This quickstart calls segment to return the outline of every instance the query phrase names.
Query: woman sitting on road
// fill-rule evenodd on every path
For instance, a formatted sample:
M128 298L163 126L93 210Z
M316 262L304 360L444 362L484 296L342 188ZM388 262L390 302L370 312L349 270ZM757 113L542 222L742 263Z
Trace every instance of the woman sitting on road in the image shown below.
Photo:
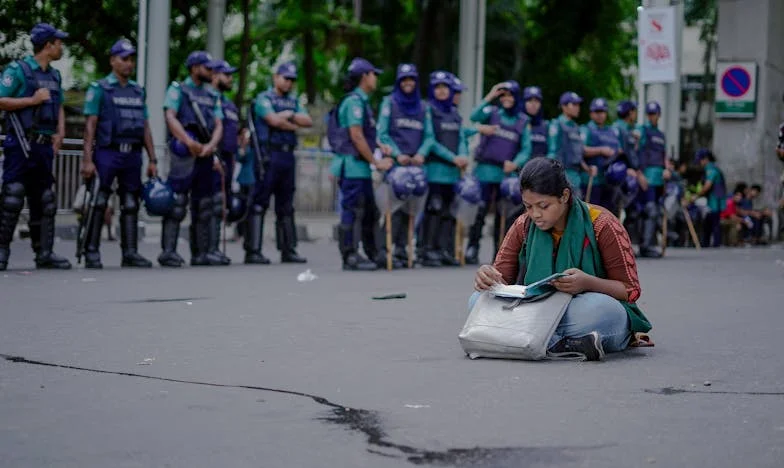
M550 283L558 290L574 295L548 346L552 353L577 353L585 355L587 360L600 360L605 352L619 352L630 346L648 346L653 345L644 333L651 329L650 323L635 303L641 294L634 254L628 235L620 221L606 209L585 203L573 196L562 163L552 159L536 158L527 163L520 174L521 191L526 212L518 218L507 234L493 264L480 266L475 279L475 290L482 292L498 284L529 284L560 271L568 275ZM471 307L478 297L478 292L472 297Z

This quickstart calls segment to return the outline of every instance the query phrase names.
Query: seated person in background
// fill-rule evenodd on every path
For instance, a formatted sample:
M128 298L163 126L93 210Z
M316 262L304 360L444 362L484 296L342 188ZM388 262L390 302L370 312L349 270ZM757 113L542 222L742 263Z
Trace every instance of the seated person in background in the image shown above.
M560 271L568 275L550 283L558 290L574 295L548 346L551 353L577 352L586 356L587 360L600 360L606 352L617 352L646 339L633 333L650 331L651 325L636 303L641 293L634 253L627 233L620 221L606 209L585 203L574 197L563 166L559 161L545 158L534 158L524 166L520 174L521 194L526 211L515 222L506 235L493 265L482 265L476 274L475 289L480 292L490 289L496 284L529 284ZM471 307L478 297L478 292L472 296Z
M749 196L750 190L748 184L744 182L738 182L733 193L741 193L742 195L741 199L736 204L737 214L742 220L741 226L742 226L740 242L742 244L750 242L752 234L753 224L751 216L752 208L752 202Z
M739 245L739 238L744 221L738 214L737 204L743 199L743 192L736 189L732 197L727 200L725 209L721 212L720 219L722 234L722 243L727 246L734 247Z
M762 188L760 184L755 184L750 187L748 197L751 202L751 210L749 216L751 217L753 225L752 230L752 242L757 245L764 245L768 243L764 238L764 228L767 224L772 233L772 211L766 206L764 201L761 196Z
M784 234L784 174L781 179L781 183L778 200L778 213L779 227L778 240L782 240L782 234Z

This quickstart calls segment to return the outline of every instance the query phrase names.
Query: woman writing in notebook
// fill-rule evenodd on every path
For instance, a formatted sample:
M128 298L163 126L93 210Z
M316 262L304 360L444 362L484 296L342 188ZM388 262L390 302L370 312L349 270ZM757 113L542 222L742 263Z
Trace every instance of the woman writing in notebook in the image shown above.
M630 346L651 345L646 333L651 329L650 323L636 304L641 293L634 253L627 233L618 219L606 209L585 203L573 196L562 164L555 159L537 158L527 163L520 174L521 192L526 212L516 220L504 240L493 265L482 265L476 274L475 289L480 292L499 284L529 284L559 272L567 274L550 282L557 290L574 295L550 342L549 351L556 353L573 352L584 354L588 360L599 360L608 352L619 352ZM472 306L479 292L472 297Z

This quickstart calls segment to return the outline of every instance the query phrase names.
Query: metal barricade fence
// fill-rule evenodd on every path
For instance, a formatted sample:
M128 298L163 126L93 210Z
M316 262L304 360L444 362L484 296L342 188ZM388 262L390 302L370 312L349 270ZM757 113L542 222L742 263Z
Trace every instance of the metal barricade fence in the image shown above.
M330 175L329 168L333 154L326 151L309 149L295 150L296 162L296 179L297 189L295 193L295 211L306 213L334 213L336 205L337 184ZM83 141L79 139L64 139L63 148L55 158L53 171L56 182L56 190L58 209L58 213L71 213L75 195L81 183L80 166L83 153ZM0 143L5 139L4 135L0 135ZM0 161L2 161L2 150L0 146ZM0 163L0 178L2 175L2 167Z

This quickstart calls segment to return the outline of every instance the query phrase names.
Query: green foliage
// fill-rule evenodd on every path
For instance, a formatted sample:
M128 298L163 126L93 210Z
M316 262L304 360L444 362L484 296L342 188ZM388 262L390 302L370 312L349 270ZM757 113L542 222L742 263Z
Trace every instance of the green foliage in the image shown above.
M227 18L242 27L226 36L226 60L238 66L245 65L237 75L237 101L246 102L269 85L271 72L280 60L294 60L300 69L298 89L313 100L334 101L341 92L341 82L346 65L353 56L362 55L384 69L380 88L388 90L394 81L394 70L399 62L415 62L425 83L429 71L441 68L458 71L459 0L364 0L360 18L356 18L353 0L227 0ZM635 84L622 73L636 61L635 28L637 0L487 0L485 88L502 80L515 79L523 85L536 84L543 88L547 114L555 115L557 97L568 88L588 97L603 96L612 100L631 96ZM102 0L0 0L0 66L19 53L12 42L39 21L48 21L72 34L67 46L85 76L88 63L95 61L95 76L108 72L107 49L120 36L136 41L138 1ZM185 76L184 61L190 51L205 48L207 0L171 0L170 79L180 79ZM690 0L687 6L696 12L715 7L715 0Z

